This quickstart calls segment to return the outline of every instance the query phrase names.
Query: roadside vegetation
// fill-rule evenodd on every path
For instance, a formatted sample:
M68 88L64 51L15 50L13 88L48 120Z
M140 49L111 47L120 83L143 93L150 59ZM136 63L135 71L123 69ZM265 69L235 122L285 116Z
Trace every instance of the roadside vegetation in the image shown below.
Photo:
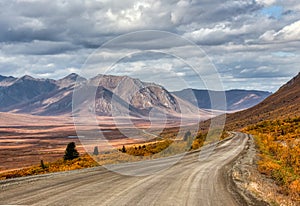
M218 130L214 130L216 131L211 131L209 135L207 134L209 133L198 133L195 138L192 144L191 149L194 150L198 149L205 145L205 144L209 144L209 143L222 140L228 138L230 135L230 133L226 131L223 131L220 138L220 135L219 137L220 131Z
M283 120L264 121L252 126L248 127L243 131L254 135L259 152L258 171L275 180L280 187L282 193L290 196L293 200L300 201L300 117L296 118L291 118Z
M70 142L67 146L63 158L54 162L47 163L42 160L41 159L40 165L37 165L22 169L1 173L0 174L0 180L19 177L34 175L43 174L54 172L66 171L85 168L97 166L99 164L93 160L90 156L86 154L80 157L75 144L74 142Z
M150 156L161 152L169 147L174 141L168 139L166 140L157 142L149 144L140 145L136 146L129 146L125 151L127 154L135 156Z
M33 175L43 174L55 172L66 171L85 168L97 166L99 164L93 160L89 155L84 155L80 157L72 160L68 160L66 161L62 159L50 163L48 162L41 161L41 164L18 170L11 171L2 173L0 173L0 180L3 180L12 178L28 176Z
M207 137L207 133L202 134L202 133L195 134L189 131L182 135L182 139L178 140L174 139L172 134L168 133L168 138L164 138L143 144L129 145L123 145L121 148L109 151L99 151L99 147L95 146L92 155L86 154L79 155L74 142L69 143L66 148L64 157L54 162L44 162L42 159L40 165L37 165L23 169L0 173L0 180L19 177L65 171L93 167L108 164L115 164L160 158L174 155L201 148L203 145L215 140L217 132L212 132L210 137ZM228 137L228 135L225 131L222 135L221 139Z

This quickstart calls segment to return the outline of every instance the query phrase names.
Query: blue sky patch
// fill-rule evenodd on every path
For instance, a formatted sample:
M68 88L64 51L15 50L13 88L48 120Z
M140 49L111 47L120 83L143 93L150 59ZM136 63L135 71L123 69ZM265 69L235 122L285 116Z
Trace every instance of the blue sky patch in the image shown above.
M276 19L280 19L283 13L283 8L282 6L278 6L274 5L275 6L266 7L261 10L261 13L264 15L275 18Z
M278 51L280 52L273 52L272 55L279 57L293 57L296 55L294 53L288 52Z

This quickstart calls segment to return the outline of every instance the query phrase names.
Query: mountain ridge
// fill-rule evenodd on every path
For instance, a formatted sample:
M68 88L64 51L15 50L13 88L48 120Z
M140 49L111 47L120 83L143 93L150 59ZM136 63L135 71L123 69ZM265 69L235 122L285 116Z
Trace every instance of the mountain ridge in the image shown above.
M112 116L115 109L122 114L128 113L134 116L147 116L154 108L157 113L164 113L177 116L182 112L179 103L183 103L179 98L175 97L163 87L154 83L149 83L126 76L98 75L90 79L86 79L74 73L58 80L48 79L36 79L30 76L26 75L19 78L10 79L11 82L0 85L0 112L10 112L49 116L58 115L71 114L72 110L73 92L77 90L84 98L79 97L79 104L84 107L94 108L96 115ZM208 112L204 111L193 106L188 103L184 102L184 105L191 114L200 114L207 115ZM96 91L96 99L87 96L90 90ZM6 81L8 77L1 76L0 83ZM114 100L118 108L112 107L112 100ZM94 105L87 106L87 101Z
M226 100L226 104L227 106L226 111L234 111L243 110L251 107L256 105L272 94L271 92L262 91L256 90L249 90L233 89L225 91L215 91L211 90L195 89L190 88L179 91L172 92L172 93L184 100L188 101L192 104L200 108L209 109L224 110L224 104L220 103L213 106L213 109L210 101L211 97L217 97L225 94Z
M5 112L24 113L29 114L49 116L54 115L72 114L72 109L73 91L77 89L83 91L81 95L86 98L79 98L78 106L82 105L94 109L96 114L101 115L112 116L112 100L117 100L118 112L125 114L125 110L134 116L147 116L153 108L158 113L164 113L177 116L183 112L191 116L199 114L207 117L210 116L209 108L201 108L181 96L169 91L162 86L154 83L144 82L138 79L127 76L122 76L106 75L100 74L94 77L87 79L75 73L71 73L65 77L57 80L49 79L43 79L36 78L26 75L19 78L0 76L0 111ZM91 103L94 100L86 95L89 89L97 91L95 106L86 106L87 98ZM229 92L245 92L245 90L236 90L229 90ZM204 102L209 101L204 98ZM243 101L240 97L238 100ZM89 112L91 109L87 109Z
M246 110L231 114L227 115L227 129L235 129L242 128L249 125L255 124L261 121L265 120L269 120L290 118L299 117L300 115L300 71L295 77L282 86L273 94L257 105L253 107Z

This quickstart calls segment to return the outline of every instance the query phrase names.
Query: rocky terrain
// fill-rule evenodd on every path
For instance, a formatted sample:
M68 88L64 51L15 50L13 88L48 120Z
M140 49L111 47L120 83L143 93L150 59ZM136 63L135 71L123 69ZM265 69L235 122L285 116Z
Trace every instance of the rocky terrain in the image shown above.
M84 112L94 112L100 116L125 116L130 115L140 117L149 116L149 114L155 116L163 114L174 117L179 116L183 114L191 116L199 114L204 120L212 116L207 109L211 109L210 95L218 96L220 92L215 92L204 90L198 90L188 89L172 93L168 91L163 87L154 83L149 83L126 76L98 75L90 79L86 79L74 73L58 80L48 79L39 79L26 75L20 78L0 76L0 112L10 112L49 116L71 114L74 97L74 90L76 95L75 106L77 110L86 109ZM230 111L248 108L258 103L268 96L271 93L258 91L231 90L226 92L228 108L218 108L218 104L215 109L226 110Z
M184 101L170 93L162 86L152 83L147 83L125 76L99 75L88 80L76 74L71 74L61 80L43 79L38 79L28 76L24 76L20 78L8 77L1 76L0 81L0 111L5 112L24 113L28 114L52 116L57 115L71 114L72 110L73 93L75 90L76 98L76 109L83 108L88 108L88 110L94 112L98 115L103 116L122 115L126 114L136 116L147 116L151 112L154 114L164 113L171 116L174 116L189 112L191 114L209 115L209 113L194 106L188 102Z

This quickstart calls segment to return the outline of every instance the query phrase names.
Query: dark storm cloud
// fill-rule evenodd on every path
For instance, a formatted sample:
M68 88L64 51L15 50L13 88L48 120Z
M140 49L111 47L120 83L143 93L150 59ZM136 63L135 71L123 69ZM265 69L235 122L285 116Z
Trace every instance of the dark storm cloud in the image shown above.
M2 29L0 36L0 41L29 42L34 40L53 41L69 41L75 44L82 44L88 47L93 47L101 45L102 41L122 33L139 29L160 29L172 31L176 31L176 26L183 26L201 22L200 26L209 25L220 21L229 20L240 14L248 13L260 7L252 1L201 1L197 2L179 1L169 1L171 2L158 1L160 5L149 8L155 2L149 0L150 4L134 4L133 0L129 5L122 3L113 1L104 3L79 1L66 2L60 1L10 1L6 3L2 2L2 8L0 24ZM139 19L134 15L139 15ZM126 8L128 13L126 15Z

